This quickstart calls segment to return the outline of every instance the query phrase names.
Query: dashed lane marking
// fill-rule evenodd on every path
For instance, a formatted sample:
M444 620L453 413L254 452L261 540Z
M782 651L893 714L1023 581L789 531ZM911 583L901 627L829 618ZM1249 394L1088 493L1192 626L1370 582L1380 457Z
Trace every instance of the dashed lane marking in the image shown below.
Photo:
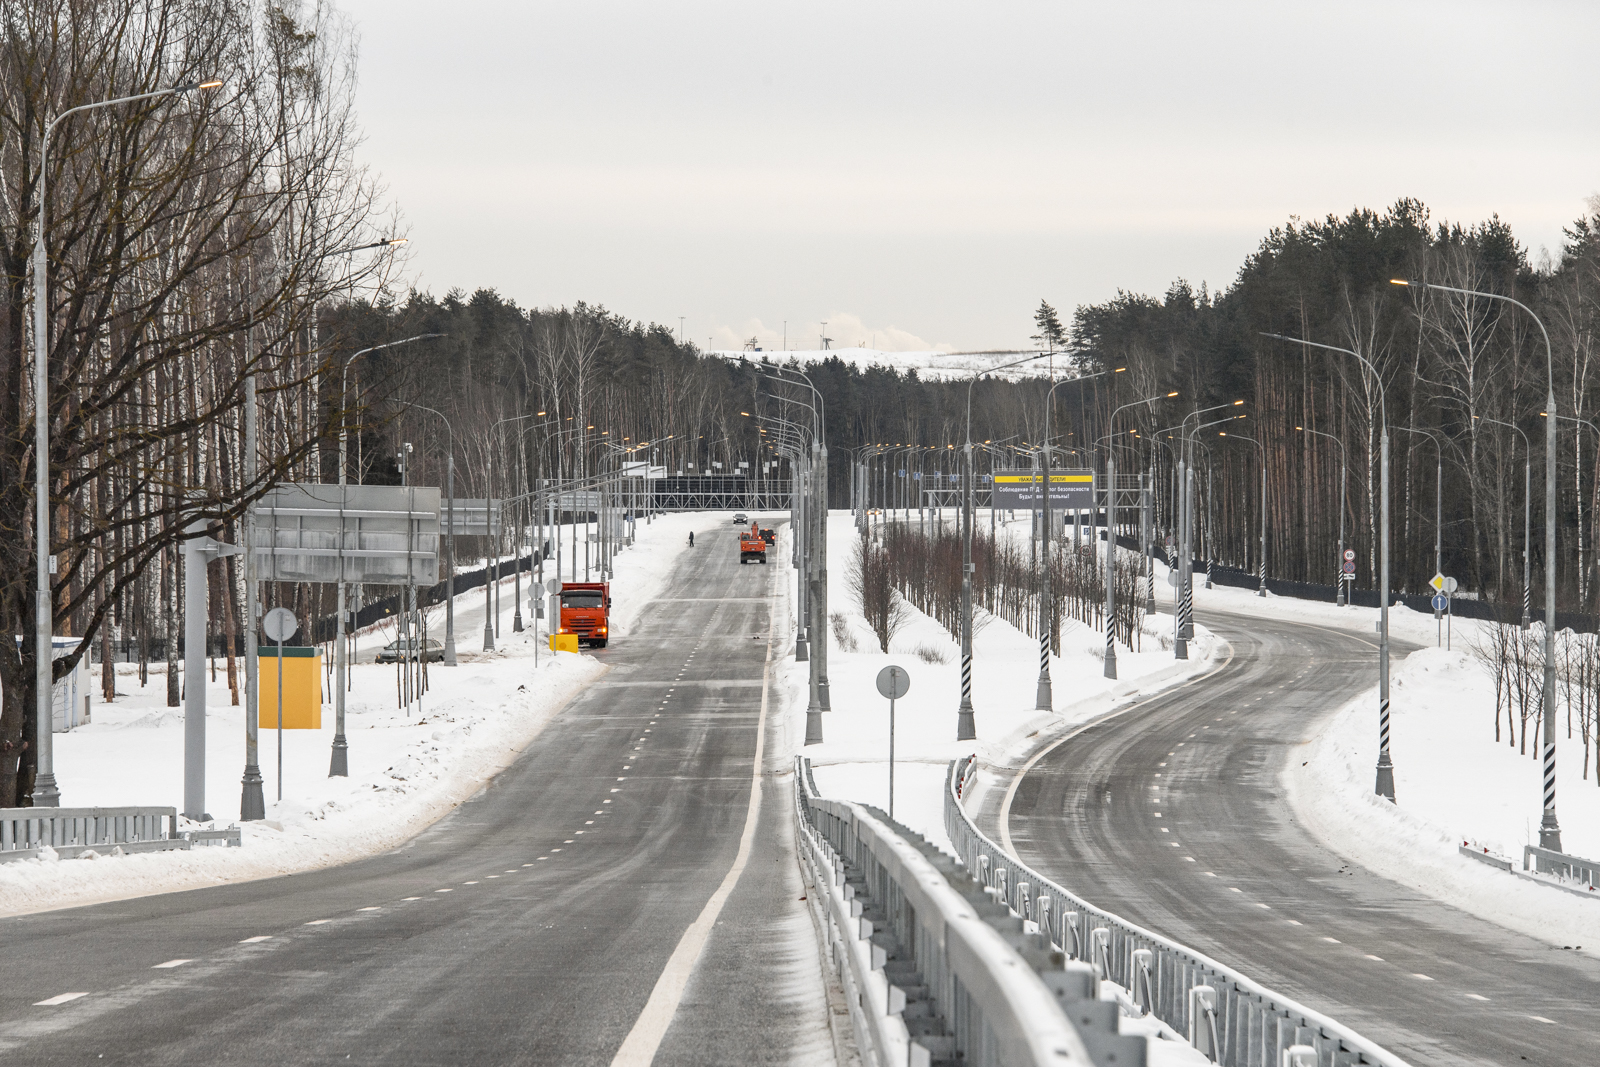
M241 940L237 943L242 944L247 944L258 943L270 940L272 935L258 935Z
M192 959L184 958L179 959L175 959L154 965L151 969L169 969L178 967L193 961Z
M54 1006L66 1003L88 995L88 992L66 992L35 1003L34 1006Z

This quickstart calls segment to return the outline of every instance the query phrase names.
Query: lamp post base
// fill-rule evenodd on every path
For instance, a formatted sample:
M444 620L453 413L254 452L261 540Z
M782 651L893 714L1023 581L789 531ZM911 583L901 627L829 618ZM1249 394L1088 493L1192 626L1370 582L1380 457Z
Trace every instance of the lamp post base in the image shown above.
M958 711L958 722L957 741L976 740L974 712L970 705L962 708Z
M826 680L820 680L817 687L819 710L823 712L827 712L831 711L830 689L830 683Z
M823 731L820 709L808 709L806 720L806 730L804 744L809 745L823 743Z
M329 777L348 777L348 762L347 757L348 743L345 735L341 732L337 734L333 742L331 755Z
M524 626L522 615L519 607L514 614L512 628L513 632L523 632Z
M1562 851L1560 830L1554 811L1547 811L1544 815L1540 828L1540 848L1550 851L1558 852Z
M34 807L60 807L60 792L53 772L36 775L31 798Z
M1038 681L1036 691L1036 711L1053 711L1053 691L1051 679L1048 675L1041 675Z
M808 653L807 641L803 635L796 637L795 656L797 662L807 662L809 658Z
M242 780L242 789L240 809L240 821L258 821L265 818L265 808L263 790L263 781L257 764L248 764Z
M455 642L453 634L446 637L443 655L442 665L447 666L457 666L457 654Z
M1377 764L1375 793L1391 802L1395 802L1395 791L1393 771L1392 765L1385 754Z
M1104 677L1115 681L1118 677L1117 666L1117 660L1115 650L1108 645L1107 652L1104 663Z
M483 651L495 651L495 643L494 630L492 624L486 624L484 631L484 638Z
M1174 640L1174 652L1176 660L1188 660L1187 641L1181 636Z

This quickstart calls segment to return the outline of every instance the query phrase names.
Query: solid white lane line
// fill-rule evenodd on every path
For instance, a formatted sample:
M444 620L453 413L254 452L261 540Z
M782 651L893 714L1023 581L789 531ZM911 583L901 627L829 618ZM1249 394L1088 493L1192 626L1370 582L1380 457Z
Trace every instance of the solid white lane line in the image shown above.
M169 969L178 967L193 961L191 959L184 958L180 959L175 959L154 965L151 969Z
M53 1006L69 1002L76 999L89 995L88 992L68 992L34 1003L34 1006Z
M649 1067L675 1015L689 979L722 910L747 864L753 847L760 809L766 720L768 715L774 626L772 603L768 600L769 624L760 713L758 719L751 785L744 826L737 854L727 874L695 920L683 934L656 983L644 1008L612 1060L612 1067Z

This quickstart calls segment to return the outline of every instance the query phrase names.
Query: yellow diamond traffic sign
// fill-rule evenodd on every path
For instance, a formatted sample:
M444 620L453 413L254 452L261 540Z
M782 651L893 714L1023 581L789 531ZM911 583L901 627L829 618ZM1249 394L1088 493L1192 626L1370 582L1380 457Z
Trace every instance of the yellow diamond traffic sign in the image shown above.
M1438 592L1442 592L1446 581L1445 577L1441 574L1436 574L1431 580L1429 584L1433 588Z

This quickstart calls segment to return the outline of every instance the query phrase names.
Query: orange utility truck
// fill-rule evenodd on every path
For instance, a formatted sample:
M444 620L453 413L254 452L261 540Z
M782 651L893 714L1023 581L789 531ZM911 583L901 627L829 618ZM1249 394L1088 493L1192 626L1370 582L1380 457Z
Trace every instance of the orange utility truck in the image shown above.
M564 582L561 587L560 600L559 634L571 634L576 636L580 645L587 643L593 647L605 648L608 641L610 599L608 582Z
M762 536L757 524L753 522L748 532L741 531L739 541L741 565L750 562L766 564L767 542Z

